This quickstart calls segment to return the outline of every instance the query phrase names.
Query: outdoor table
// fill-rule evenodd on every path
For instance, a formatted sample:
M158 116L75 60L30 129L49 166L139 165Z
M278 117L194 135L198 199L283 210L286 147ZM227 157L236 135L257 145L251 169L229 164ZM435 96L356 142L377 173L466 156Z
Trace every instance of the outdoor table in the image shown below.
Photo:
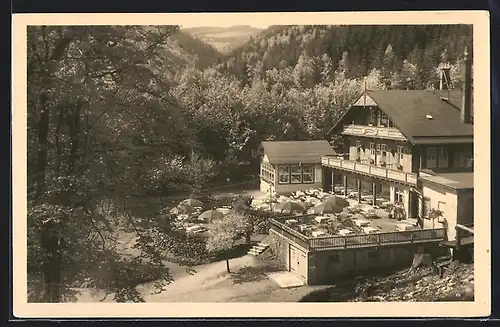
M323 236L327 234L326 233L322 231L318 231L320 230L316 231L312 231L311 233L313 237Z
M358 192L356 191L355 192L351 192L347 195L349 196L347 197L354 198L358 196Z
M401 220L399 223L407 224L411 226L416 226L418 224L418 220L417 219L413 219L409 218L411 219Z
M363 227L363 231L365 234L369 234L376 233L377 231L377 229L369 226L367 227Z
M349 234L353 233L353 231L348 229L342 229L338 231L338 234L344 236L348 235Z
M370 222L368 220L360 219L354 219L353 221L357 226L361 227L368 226Z
M314 218L315 221L320 224L324 222L325 220L328 221L330 220L330 218L326 216L318 216Z
M306 224L302 224L298 226L299 230L302 232L306 231L307 230L311 229L311 226Z
M404 231L411 230L412 228L412 226L408 224L404 223L400 223L396 224L396 230L399 231Z

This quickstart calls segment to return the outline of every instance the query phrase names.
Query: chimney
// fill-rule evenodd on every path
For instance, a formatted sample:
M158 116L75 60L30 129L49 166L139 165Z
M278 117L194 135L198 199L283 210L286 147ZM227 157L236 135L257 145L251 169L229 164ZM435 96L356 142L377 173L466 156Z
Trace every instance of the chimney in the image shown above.
M439 66L440 72L440 76L439 89L442 90L450 90L453 88L451 84L451 77L450 73L451 67L449 63L441 63Z
M467 123L471 123L472 121L471 109L472 105L472 68L471 63L467 49L465 48L464 56L463 69L463 80L462 97L461 118L462 122Z

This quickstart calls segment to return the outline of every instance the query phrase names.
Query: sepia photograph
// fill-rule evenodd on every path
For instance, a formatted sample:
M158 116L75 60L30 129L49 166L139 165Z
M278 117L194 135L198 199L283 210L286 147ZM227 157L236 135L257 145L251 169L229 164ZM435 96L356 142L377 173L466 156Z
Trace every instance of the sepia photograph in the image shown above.
M26 313L30 305L63 303L82 306L85 317L101 306L101 314L141 315L141 305L155 304L161 314L165 302L182 304L191 316L221 314L221 309L201 313L199 303L238 304L243 316L253 315L248 303L257 304L269 316L266 306L280 304L284 309L273 314L298 316L302 303L346 305L351 316L357 311L349 303L387 303L385 311L373 306L367 312L397 316L396 303L426 304L430 309L444 302L459 316L469 303L471 314L488 313L490 297L489 228L489 45L487 12L431 16L426 23L417 13L396 13L367 20L359 13L294 14L218 14L162 14L133 18L111 14L52 15L45 18L18 16L18 53L14 56L15 88L20 100L13 108L14 228L14 303ZM54 315L63 316L78 309L52 307ZM111 309L115 303L127 303L131 309ZM177 316L169 303L168 316ZM329 308L322 315L336 316ZM226 305L227 316L236 314Z

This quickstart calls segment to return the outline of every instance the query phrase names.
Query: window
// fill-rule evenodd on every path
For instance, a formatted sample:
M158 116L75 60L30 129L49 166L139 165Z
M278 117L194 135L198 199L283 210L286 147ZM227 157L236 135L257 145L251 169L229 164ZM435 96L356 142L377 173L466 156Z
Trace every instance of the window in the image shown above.
M279 184L286 184L293 183L291 184L310 183L314 183L314 165L302 165L296 164L298 165L279 165Z
M280 165L279 168L279 183L282 184L286 184L290 183L290 166Z
M374 125L376 124L377 117L377 113L376 109L371 109L370 112L370 119L369 124Z
M261 176L268 180L274 182L275 174L274 167L268 162L261 162Z
M404 151L404 147L402 146L397 146L397 160L401 163L403 160Z
M381 144L376 144L376 148L378 152L379 151L381 150Z
M434 147L429 147L427 150L427 160L432 160L432 161L436 160L436 148Z
M369 147L370 145L370 151L371 155L375 155L375 144L374 142L370 142Z
M361 145L361 142L360 141L356 141L356 146L358 149Z
M396 188L395 193L395 202L400 203L404 203L404 191Z
M301 166L297 165L291 165L291 183L296 184L302 183L302 171Z
M313 183L314 181L314 167L311 165L303 165L302 168L302 179L303 183Z
M437 148L435 147L428 147L426 151L426 164L427 168L436 168L437 162Z
M387 126L388 122L388 118L386 114L382 112L380 116L379 126Z
M385 158L387 153L387 145L385 144L381 144L381 154L383 158Z

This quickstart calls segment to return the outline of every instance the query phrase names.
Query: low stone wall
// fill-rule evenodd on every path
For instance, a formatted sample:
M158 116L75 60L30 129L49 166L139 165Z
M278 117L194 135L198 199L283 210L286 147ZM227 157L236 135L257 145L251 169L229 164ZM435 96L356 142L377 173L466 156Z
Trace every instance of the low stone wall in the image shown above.
M434 258L443 254L442 249L437 245L430 244L423 246L418 246L411 244L395 246L365 248L359 249L346 249L338 250L309 252L308 257L308 284L328 284L357 275L367 275L375 273L395 271L399 269L410 267L415 253L429 253Z
M270 237L268 239L269 250L271 258L276 261L279 266L284 270L288 270L289 264L289 249L290 243L284 238L271 229L269 232Z

